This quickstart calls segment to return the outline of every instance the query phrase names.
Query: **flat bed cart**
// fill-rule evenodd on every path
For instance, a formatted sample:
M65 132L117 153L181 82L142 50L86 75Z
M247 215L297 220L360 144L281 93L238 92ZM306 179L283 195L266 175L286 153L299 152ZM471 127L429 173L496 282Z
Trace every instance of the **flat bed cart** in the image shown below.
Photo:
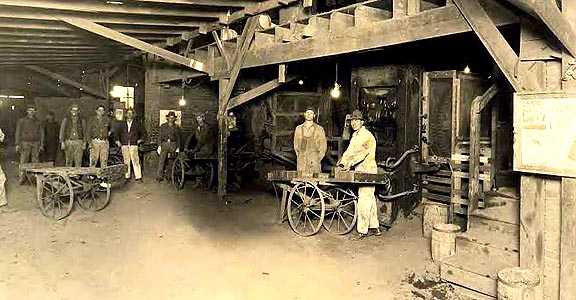
M100 168L80 167L24 167L25 171L29 174L34 174L36 178L37 194L36 203L43 215L51 219L60 220L68 216L72 210L75 200L82 209L93 211L99 211L106 207L110 201L111 186L124 176L127 167L123 164Z
M391 195L391 176L400 165L409 156L418 153L417 147L406 151L399 160L389 159L384 163L378 165L384 169L384 173L376 174L359 173L352 171L343 172L336 168L334 174L324 173L304 174L293 171L278 170L268 173L268 180L272 182L276 191L280 188L282 192L281 197L277 192L276 197L280 198L279 215L281 221L287 219L292 230L297 234L303 236L311 236L317 233L323 227L330 233L338 235L345 235L353 230L357 220L358 214L357 206L358 200L357 189L362 186L376 186L376 196L382 201L392 201L402 197L418 193L420 189L416 186L410 190Z

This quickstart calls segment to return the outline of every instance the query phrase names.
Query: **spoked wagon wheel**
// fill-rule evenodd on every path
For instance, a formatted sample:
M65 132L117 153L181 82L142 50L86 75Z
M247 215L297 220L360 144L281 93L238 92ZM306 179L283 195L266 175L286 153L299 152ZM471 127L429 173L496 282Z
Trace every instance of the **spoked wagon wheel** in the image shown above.
M71 181L67 175L53 174L44 175L42 188L38 192L38 203L41 211L44 216L57 220L63 219L69 215L72 210L74 201L74 196Z
M201 189L206 191L211 189L214 183L215 177L215 169L213 163L209 161L203 161L205 162L200 162L196 164L196 173L200 175L197 178L197 183Z
M177 156L173 163L172 168L172 172L171 177L172 185L178 190L182 189L184 186L186 173L191 169L187 160L183 155L178 155L180 156Z
M322 191L315 185L308 182L298 182L291 190L288 198L287 211L289 224L293 231L299 235L304 236L311 236L317 233L321 229L325 214L325 207L323 191Z
M110 192L111 184L107 182L107 180L95 177L96 176L85 176L82 180L82 190L78 194L76 198L79 205L83 210L97 211L101 210L109 204L110 200Z
M344 235L353 230L357 220L357 206L358 196L350 189L345 189L338 187L328 190L331 198L327 206L323 227L330 233L338 235Z

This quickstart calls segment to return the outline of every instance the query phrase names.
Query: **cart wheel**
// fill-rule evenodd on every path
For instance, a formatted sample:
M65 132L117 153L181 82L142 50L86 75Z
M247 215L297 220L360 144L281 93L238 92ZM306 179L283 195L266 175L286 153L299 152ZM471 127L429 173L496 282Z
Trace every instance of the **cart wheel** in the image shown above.
M321 229L325 214L325 206L323 192L315 185L308 182L299 182L292 188L288 199L287 210L289 224L293 231L299 235L304 236L311 236L317 233Z
M111 184L105 180L100 178L96 178L92 176L85 176L83 179L83 191L79 193L77 197L77 201L80 207L85 210L95 211L99 211L105 208L109 204L110 200L110 192Z
M180 155L178 156L177 156L173 163L172 168L171 181L173 186L178 190L182 189L184 187L185 181L185 177L186 173L190 168L186 158L181 155Z
M211 189L214 183L215 179L215 169L213 163L209 161L205 161L207 162L201 162L196 165L198 175L199 174L202 174L197 178L200 188L201 186L202 190L206 191Z
M69 215L72 210L74 201L74 196L71 182L67 175L49 174L44 176L42 189L39 193L39 204L42 214L47 217L57 220L63 219Z
M353 230L357 220L357 206L358 196L350 189L345 189L338 187L329 190L331 198L327 205L325 217L323 224L323 227L330 233L338 235L343 235L347 234Z

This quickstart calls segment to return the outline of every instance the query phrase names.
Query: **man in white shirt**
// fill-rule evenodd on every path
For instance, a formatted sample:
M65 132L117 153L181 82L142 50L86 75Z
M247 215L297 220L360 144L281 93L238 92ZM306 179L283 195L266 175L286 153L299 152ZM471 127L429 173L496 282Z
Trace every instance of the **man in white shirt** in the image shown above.
M118 127L115 129L114 136L116 145L121 148L124 162L127 166L127 171L124 178L129 179L131 176L131 167L134 169L135 182L141 182L142 176L141 167L139 157L138 147L144 140L146 136L146 132L142 124L134 120L134 110L127 110L125 121L120 123Z
M7 203L6 190L5 188L6 176L0 164L0 212L7 212L11 211L7 208L8 201ZM0 130L0 143L4 141L5 136L1 129Z

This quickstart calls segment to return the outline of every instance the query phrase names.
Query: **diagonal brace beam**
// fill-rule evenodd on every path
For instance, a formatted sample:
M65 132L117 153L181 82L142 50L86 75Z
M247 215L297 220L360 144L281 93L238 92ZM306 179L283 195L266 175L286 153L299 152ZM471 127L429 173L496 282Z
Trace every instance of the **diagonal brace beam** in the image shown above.
M485 10L477 0L453 0L455 4L467 22L479 38L490 54L496 62L500 69L516 91L522 91L524 88L521 78L517 77L517 66L519 62L519 57L514 51L499 31L495 24L492 21Z
M61 20L69 24L101 36L138 49L142 51L156 55L173 62L202 72L207 72L205 63L192 58L188 58L162 48L150 44L116 31L100 25L93 22L78 18L66 17L62 17Z
M277 78L268 82L258 86L248 91L233 98L229 101L227 109L229 110L236 107L244 104L256 98L281 86L286 83L290 82L297 78L296 76L291 76L293 77L288 77L284 83L280 83Z
M59 80L63 83L77 88L87 93L92 95L103 99L107 99L107 96L103 94L99 91L91 87L87 86L83 84L70 79L59 74L38 66L24 66L28 69L42 74L55 80Z

